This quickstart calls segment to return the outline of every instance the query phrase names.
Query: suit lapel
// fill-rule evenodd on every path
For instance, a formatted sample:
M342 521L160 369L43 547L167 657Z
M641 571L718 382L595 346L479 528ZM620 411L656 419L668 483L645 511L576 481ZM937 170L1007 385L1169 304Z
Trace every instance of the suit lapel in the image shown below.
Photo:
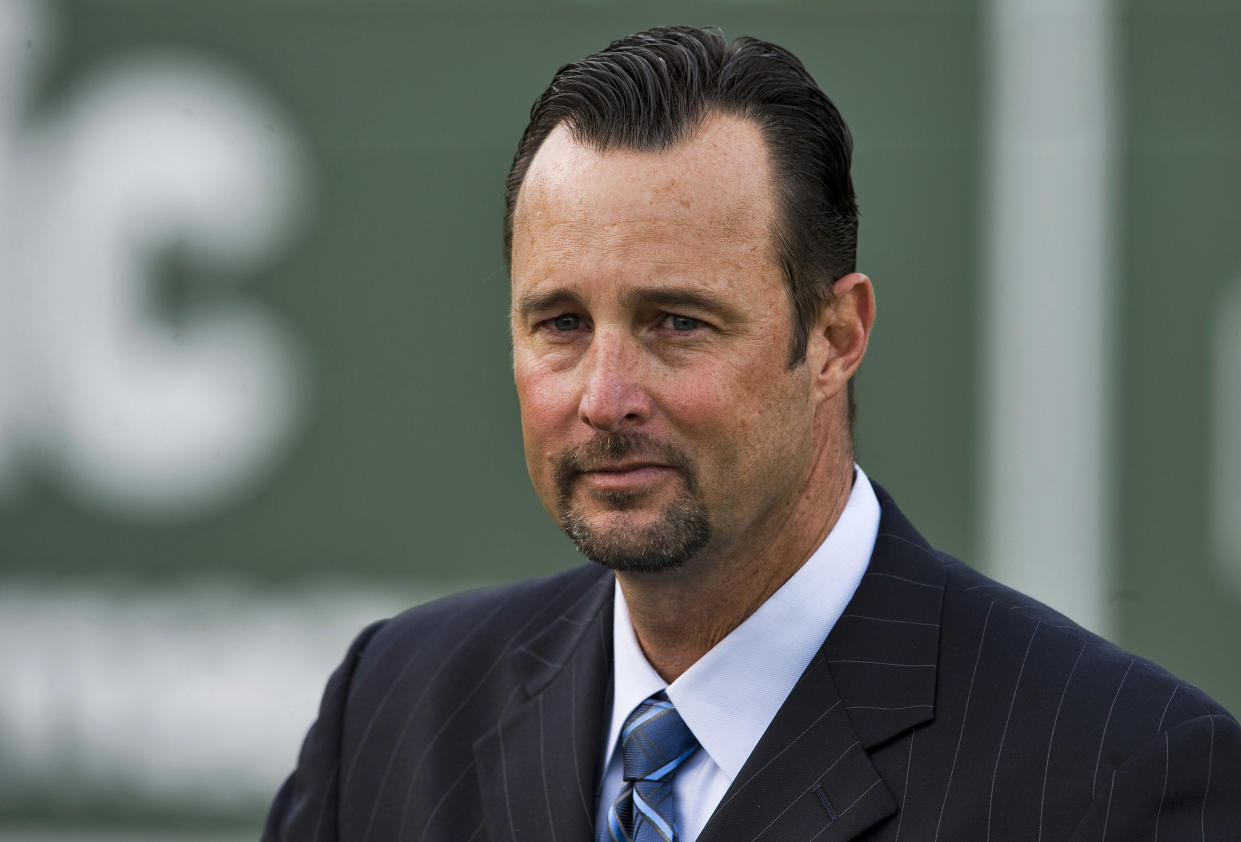
M601 569L598 579L578 601L535 637L514 651L510 664L518 676L523 701L474 746L489 840L558 840L575 842L592 839L600 770L600 753L611 681L612 576Z
M915 726L933 719L939 651L939 627L946 570L941 560L903 516L887 494L876 485L882 514L874 551L865 576L821 650L829 666L845 706L863 745L870 749Z
M700 842L814 839L818 842L841 842L852 839L898 810L892 791L870 761L868 751L933 717L939 622L944 576L943 566L886 494L876 486L881 505L880 529L868 570L838 622L747 761L699 838Z
M894 811L896 806L873 766L854 730L825 659L819 658L809 667L743 767L699 838L700 842L731 842L735 840L848 839Z

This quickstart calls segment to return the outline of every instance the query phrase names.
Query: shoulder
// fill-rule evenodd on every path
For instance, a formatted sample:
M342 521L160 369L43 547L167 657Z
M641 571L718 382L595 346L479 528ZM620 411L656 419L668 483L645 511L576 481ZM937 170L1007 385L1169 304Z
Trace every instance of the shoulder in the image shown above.
M412 682L423 690L433 689L427 683L447 688L446 693L473 676L494 672L503 658L556 625L579 621L573 618L590 616L611 603L612 574L596 565L582 565L561 573L499 587L467 591L415 607L367 629L356 643L353 654L358 663L354 671L352 693L355 697L386 693L392 685Z
M417 634L432 630L446 623L452 625L463 622L501 630L515 631L544 615L565 611L603 585L610 583L611 574L598 565L586 564L549 576L523 580L508 585L465 591L410 608L385 622L381 639L390 635Z
M981 689L984 698L991 696L999 705L1038 701L1044 709L1059 711L1058 730L1069 735L1075 733L1093 744L1101 744L1104 758L1111 752L1117 759L1180 723L1199 717L1230 714L1203 691L1161 666L1090 631L1049 606L992 579L952 557L936 553L945 571L943 646L956 648L955 668L962 678L967 668L976 683L979 675L1002 675L1010 680L993 693Z
M941 668L946 718L982 764L976 784L988 787L992 801L1015 827L1034 821L1059 833L1074 829L1072 839L1102 838L1109 828L1116 838L1139 838L1150 829L1150 817L1158 813L1171 838L1183 838L1175 828L1223 828L1236 820L1241 797L1241 725L1204 691L1160 666L1085 629L1058 612L951 559L946 559ZM1040 788L1037 814L1024 796L1022 781Z
M1087 630L1054 609L992 579L931 546L914 529L881 489L876 489L884 512L871 570L896 585L882 585L883 590L923 609L912 629L928 637L919 664L935 663L933 712L898 759L928 772L906 800L905 811L950 823L963 835L978 819L969 806L972 792L986 792L988 828L999 838L1024 838L1024 828L1043 827L1048 838L1099 838L1100 827L1138 829L1159 811L1167 827L1224 825L1236 818L1225 806L1241 802L1241 725L1206 693L1158 665Z
M957 650L943 659L953 663L954 686L972 694L973 704L961 713L962 725L989 766L992 797L1010 818L1027 809L1019 787L999 794L997 780L1039 782L1040 809L1022 818L1059 831L1073 829L1072 839L1143 838L1156 815L1168 838L1188 838L1191 830L1205 838L1227 838L1241 816L1241 724L1204 691L1157 664L1092 633L1047 606L948 559L944 616L969 617L966 625L953 629L945 622L943 645Z
M875 487L882 506L881 539L900 542L902 558L927 581L942 585L940 650L941 669L956 670L968 677L986 675L991 668L1017 671L1024 689L1048 682L1072 696L1077 692L1110 705L1115 698L1118 709L1131 693L1147 701L1138 707L1157 706L1152 727L1167 727L1185 717L1227 713L1199 689L1152 662L1088 630L1048 605L997 581L952 556L934 549L909 523L883 488ZM1114 715L1127 716L1125 711L1113 711Z
M1176 676L1166 669L1090 631L1049 606L992 579L950 556L938 554L945 569L944 618L971 617L977 642L975 650L985 664L1010 660L1026 668L1021 681L1033 687L1043 683L1060 690L1066 701L1086 705L1106 705L1108 728L1119 734L1132 729L1135 740L1153 736L1189 718L1229 713L1200 689Z
M268 822L265 839L336 838L328 833L332 827L370 828L383 802L386 822L397 816L402 827L410 811L450 812L444 800L455 785L466 779L473 765L472 744L493 728L508 708L524 699L525 674L517 666L557 650L537 647L541 639L562 647L573 647L592 618L610 609L611 575L601 568L582 566L558 575L497 588L467 592L416 607L366 628L358 635L326 688L318 719L304 742L297 768L276 798Z

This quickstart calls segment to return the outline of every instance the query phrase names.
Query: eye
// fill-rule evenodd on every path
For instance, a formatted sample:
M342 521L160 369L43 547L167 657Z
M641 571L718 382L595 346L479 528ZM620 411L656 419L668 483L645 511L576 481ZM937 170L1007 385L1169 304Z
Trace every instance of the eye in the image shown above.
M556 331L567 332L575 330L579 328L581 323L580 317L574 314L562 314L550 320L550 324Z
M673 314L669 316L669 323L673 330L679 332L688 332L696 329L702 325L701 321L695 318Z

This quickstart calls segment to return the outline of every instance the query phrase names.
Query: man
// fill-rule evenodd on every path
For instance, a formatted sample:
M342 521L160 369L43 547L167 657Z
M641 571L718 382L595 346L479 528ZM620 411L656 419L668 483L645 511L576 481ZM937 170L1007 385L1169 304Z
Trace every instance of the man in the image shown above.
M633 36L559 72L535 105L508 179L505 233L511 272L514 365L529 473L543 504L593 563L554 577L428 604L365 630L332 678L297 768L272 805L265 838L296 840L950 840L1241 839L1241 727L1205 694L931 548L852 460L850 379L864 356L875 310L871 281L854 270L857 215L849 173L851 139L839 114L792 55L771 44L695 29L659 29Z

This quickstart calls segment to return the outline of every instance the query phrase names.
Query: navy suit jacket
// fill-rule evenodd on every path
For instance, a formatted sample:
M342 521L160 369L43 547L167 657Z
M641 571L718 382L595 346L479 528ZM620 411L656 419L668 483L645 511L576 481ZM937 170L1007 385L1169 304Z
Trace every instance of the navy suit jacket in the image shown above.
M879 534L867 573L854 596L700 835L701 842L1005 840L1241 840L1241 726L1201 691L1075 625L1063 616L932 549L879 488L882 511ZM552 577L433 602L363 631L328 684L318 720L306 738L296 770L277 794L263 839L296 842L592 840L610 692L613 576L593 564Z

